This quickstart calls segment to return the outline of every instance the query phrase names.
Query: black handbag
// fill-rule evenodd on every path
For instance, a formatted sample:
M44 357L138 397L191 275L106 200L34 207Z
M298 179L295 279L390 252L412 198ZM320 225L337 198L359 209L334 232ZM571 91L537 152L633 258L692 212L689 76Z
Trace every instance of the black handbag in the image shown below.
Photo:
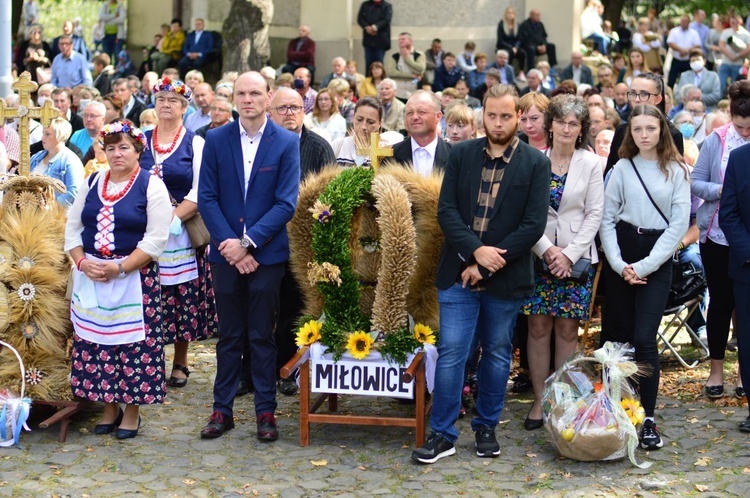
M565 279L569 280L573 280L581 282L586 282L588 278L590 267L591 269L591 259L581 257L571 266L571 275ZM535 261L535 270L539 273L546 273L551 275L548 264L546 262L543 258L537 258Z
M679 306L703 293L707 286L707 282L703 270L696 268L690 260L681 264L676 256L672 261L672 283L668 302L668 306Z

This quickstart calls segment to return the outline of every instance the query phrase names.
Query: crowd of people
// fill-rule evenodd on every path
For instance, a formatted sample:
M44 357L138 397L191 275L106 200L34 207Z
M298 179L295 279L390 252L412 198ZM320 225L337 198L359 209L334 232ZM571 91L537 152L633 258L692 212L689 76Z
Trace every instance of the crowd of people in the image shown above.
M327 75L315 66L315 44L306 25L289 44L285 65L242 74L226 73L212 86L200 72L215 41L200 18L186 36L179 18L164 26L158 50L148 54L142 77L121 74L109 55L118 51L117 0L102 5L105 50L92 58L93 75L70 22L56 41L59 54L53 55L32 22L20 63L37 78L51 67L50 82L38 87L37 104L50 100L63 114L45 128L32 124L32 171L62 180L68 189L56 199L69 213L65 247L76 264L79 291L71 309L76 331L71 382L76 396L106 403L95 432L125 439L138 436L140 404L161 403L168 387L183 388L189 383L188 343L219 335L213 411L200 436L214 439L233 427L233 398L254 391L259 440L276 440L276 389L289 396L297 392L294 380L276 378L279 370L294 354L294 323L301 310L300 291L289 270L286 225L294 211L300 181L333 162L352 167L369 167L370 158L357 152L374 131L394 150L390 161L426 175L444 174L437 217L446 239L435 280L441 312L439 352L429 439L411 458L428 464L455 453L456 421L466 410L465 386L476 380L475 416L472 421L478 457L495 457L501 451L495 435L515 350L520 349L521 368L510 389L534 392L534 402L523 424L528 431L542 427L541 394L545 379L578 349L578 323L589 319L597 265L602 265L607 299L602 312L602 339L632 343L636 360L651 367L637 382L646 417L639 434L641 448L653 451L665 445L655 420L659 380L657 331L670 293L673 257L693 261L706 275L710 299L688 323L708 344L712 367L704 389L708 398L724 397L724 364L731 322L741 356L734 394L741 399L750 376L750 235L748 176L741 167L750 155L750 82L747 77L750 36L736 13L713 17L710 29L701 10L667 32L653 15L631 22L632 38L616 35L601 22L602 2L590 0L585 10L590 53L572 52L570 65L560 67L537 8L521 23L510 6L501 14L495 55L488 56L467 40L461 53L444 52L437 37L424 53L415 48L411 34L399 33L395 51L390 51L392 6L384 0L363 1L358 15L366 58L364 75L355 61L336 56ZM113 339L104 329L125 326L116 313L95 315L88 301L91 296L124 295L138 326ZM15 121L0 125L0 158L12 169L20 158ZM199 212L210 234L209 245L195 247L184 226ZM164 364L164 345L174 344L174 362L168 376ZM750 433L750 416L739 428Z

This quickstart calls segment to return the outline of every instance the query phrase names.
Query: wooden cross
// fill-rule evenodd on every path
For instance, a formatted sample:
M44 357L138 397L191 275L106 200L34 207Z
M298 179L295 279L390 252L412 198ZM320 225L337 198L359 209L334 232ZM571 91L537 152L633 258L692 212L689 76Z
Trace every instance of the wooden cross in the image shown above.
M51 100L47 100L43 107L34 107L30 95L38 89L38 84L31 80L29 72L24 72L11 87L19 93L19 105L17 109L7 108L4 99L0 98L0 119L13 118L20 118L18 130L20 137L20 159L18 170L20 176L28 176L30 172L30 160L29 139L30 119L35 118L39 120L44 127L48 127L53 119L61 116L60 111L53 106Z
M370 134L370 144L369 148L357 148L357 154L370 157L372 167L376 173L379 171L380 161L381 157L393 157L393 150L391 147L381 148L379 147L380 139L380 135L377 131Z

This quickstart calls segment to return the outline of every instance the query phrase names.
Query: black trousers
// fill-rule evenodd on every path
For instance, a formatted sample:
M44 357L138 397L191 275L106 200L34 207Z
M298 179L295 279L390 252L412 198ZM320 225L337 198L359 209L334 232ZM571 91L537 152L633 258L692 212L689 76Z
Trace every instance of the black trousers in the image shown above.
M603 271L607 271L607 306L610 318L618 323L618 333L622 335L622 339L634 346L636 361L648 365L652 370L638 380L641 401L647 416L653 416L656 404L660 374L660 365L657 344L657 332L667 304L672 278L672 264L670 259L653 273L647 276L647 284L631 285L607 265Z
M728 263L729 259L729 247L714 242L707 238L705 243L700 243L700 251L705 271L710 299L707 312L706 329L708 340L710 359L724 360L732 314L735 309L735 298L732 282L729 275Z
M738 355L740 367L740 373L743 385L747 389L750 384L750 284L738 281L734 281L734 290L737 307L737 329L735 332L738 342Z
M274 265L260 265L254 273L244 275L239 273L236 268L227 264L216 264L211 266L219 324L219 340L216 347L217 367L214 389L214 410L231 417L233 413L233 402L241 375L243 343L248 341L252 380L255 388L254 398L256 415L276 411L276 355L277 351L274 334L279 305L279 289L284 270L284 263Z
M525 53L526 57L526 71L528 71L535 68L535 59L538 55L536 51L537 47L534 45L528 45L521 47ZM546 45L546 55L547 55L549 64L553 68L557 65L556 52L556 48L554 44L548 43Z
M680 74L691 69L689 60L684 61L675 59L673 57L668 77L667 86L672 88L677 80Z

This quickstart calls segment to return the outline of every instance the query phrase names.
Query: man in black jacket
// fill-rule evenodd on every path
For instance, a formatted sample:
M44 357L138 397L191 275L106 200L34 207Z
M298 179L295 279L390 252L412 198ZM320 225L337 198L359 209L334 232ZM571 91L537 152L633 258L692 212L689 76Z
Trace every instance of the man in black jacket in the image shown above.
M543 24L540 20L541 14L538 9L532 9L529 15L529 19L525 20L519 27L518 36L521 47L526 54L526 69L527 71L535 68L535 57L546 54L551 68L557 65L555 45L547 41L547 33Z
M412 460L421 463L433 463L442 458L454 454L458 432L454 424L459 414L466 361L475 339L482 343L484 352L480 366L476 417L472 421L477 456L496 457L501 453L494 431L504 406L504 397L512 356L512 336L517 315L524 301L533 292L534 280L531 249L545 230L549 199L550 162L547 156L516 138L520 112L518 96L514 86L498 84L489 89L484 99L483 118L487 137L458 143L452 147L441 190L438 207L438 221L446 237L436 276L440 309L440 335L430 424L432 431L424 446L413 451Z
M391 46L390 27L392 15L392 8L391 4L383 0L367 0L362 3L359 10L357 20L358 25L363 29L363 38L362 43L365 54L365 66L366 76L370 76L370 67L373 62L383 62L386 51L390 50Z
M407 165L424 176L429 176L434 171L444 171L447 163L451 145L438 136L437 129L442 117L441 102L435 94L422 90L418 90L408 99L405 109L404 125L409 137L394 146L393 161L405 166Z

